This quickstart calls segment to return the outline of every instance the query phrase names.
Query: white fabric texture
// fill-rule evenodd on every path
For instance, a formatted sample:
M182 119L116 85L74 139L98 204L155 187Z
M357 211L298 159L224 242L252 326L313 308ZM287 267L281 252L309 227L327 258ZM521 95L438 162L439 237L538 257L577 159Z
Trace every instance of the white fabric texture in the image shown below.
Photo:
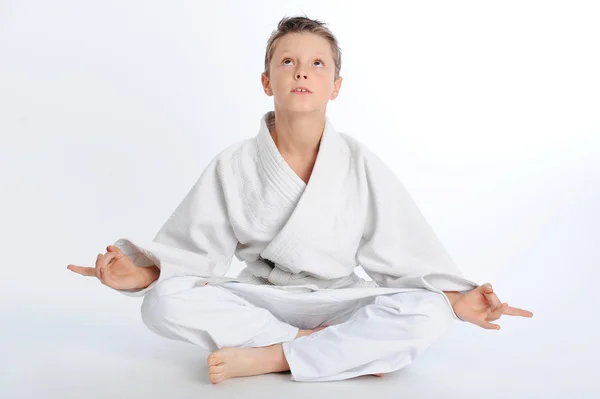
M225 282L218 285L207 284L201 277L171 277L145 295L142 307L142 316L145 323L153 332L165 337L194 344L208 351L213 351L225 347L262 347L280 343L290 368L292 381L309 382L342 380L368 374L390 373L408 365L450 328L453 319L443 294L417 288L398 293L366 296L363 288L350 288L345 290L358 292L342 300L328 294L333 290L322 290L307 293L278 290L268 286L233 282ZM313 329L324 325L328 328L294 340L299 329Z
M436 292L449 291L465 292L479 285L465 278L453 262L397 176L369 149L347 134L336 132L327 117L316 161L308 184L304 183L280 154L268 129L274 125L274 114L271 110L262 117L257 136L230 145L213 159L152 241L139 238L123 238L114 243L139 266L157 265L160 269L160 278L142 291L119 291L130 296L142 296L170 278L178 276L195 276L212 285L234 281L271 287L290 292L307 293L325 290L327 295L346 300L351 295L365 296L398 293L417 288ZM224 277L234 255L248 266L235 278ZM365 281L353 272L360 265L374 281Z

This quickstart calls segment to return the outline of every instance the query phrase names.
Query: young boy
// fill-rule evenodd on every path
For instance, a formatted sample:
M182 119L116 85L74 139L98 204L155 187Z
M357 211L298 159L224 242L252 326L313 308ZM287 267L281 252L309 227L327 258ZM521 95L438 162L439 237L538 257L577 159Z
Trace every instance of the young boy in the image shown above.
M152 241L121 239L97 257L95 268L69 265L68 269L86 276L95 276L104 284L127 295L143 296L142 315L144 323L154 332L168 338L189 342L214 353L208 357L209 379L215 384L229 378L290 370L294 381L334 381L369 374L380 375L405 367L449 329L454 319L467 321L487 329L499 329L500 325L489 323L504 315L532 317L532 313L500 302L490 284L479 285L463 277L396 176L379 158L349 135L336 132L326 114L327 101L337 98L341 85L341 53L336 39L322 22L303 17L283 18L268 41L262 83L266 95L274 97L274 110L263 115L257 137L233 144L215 157ZM248 265L235 279L224 277L234 255ZM374 281L363 280L353 272L360 265Z

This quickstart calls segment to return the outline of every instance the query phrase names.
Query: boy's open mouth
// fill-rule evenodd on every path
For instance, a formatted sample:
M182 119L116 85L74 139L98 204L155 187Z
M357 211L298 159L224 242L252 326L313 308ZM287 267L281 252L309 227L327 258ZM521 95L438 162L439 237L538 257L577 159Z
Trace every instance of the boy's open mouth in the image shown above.
M306 88L302 87L298 87L294 89L293 88L292 92L300 94L308 94L312 92Z

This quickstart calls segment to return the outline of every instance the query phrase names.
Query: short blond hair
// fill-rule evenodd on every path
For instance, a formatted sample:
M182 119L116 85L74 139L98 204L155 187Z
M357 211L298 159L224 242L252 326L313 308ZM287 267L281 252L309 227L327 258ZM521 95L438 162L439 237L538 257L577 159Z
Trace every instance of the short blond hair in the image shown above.
M340 46L335 36L326 26L327 24L321 21L311 19L307 17L299 16L294 17L284 17L278 24L276 30L273 31L267 42L265 57L265 73L268 78L270 71L269 65L275 51L275 47L279 39L289 33L311 33L322 37L329 41L335 65L335 75L334 80L338 78L340 73L342 59Z

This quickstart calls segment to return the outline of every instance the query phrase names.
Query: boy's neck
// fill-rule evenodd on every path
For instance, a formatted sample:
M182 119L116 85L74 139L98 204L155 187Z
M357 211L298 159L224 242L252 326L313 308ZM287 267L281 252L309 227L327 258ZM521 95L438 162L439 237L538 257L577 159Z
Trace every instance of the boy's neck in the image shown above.
M270 129L271 135L277 147L282 155L287 155L294 158L299 158L314 159L318 151L326 120L324 113L296 114L288 114L280 112L276 109L270 116L275 118L269 125L275 128Z

